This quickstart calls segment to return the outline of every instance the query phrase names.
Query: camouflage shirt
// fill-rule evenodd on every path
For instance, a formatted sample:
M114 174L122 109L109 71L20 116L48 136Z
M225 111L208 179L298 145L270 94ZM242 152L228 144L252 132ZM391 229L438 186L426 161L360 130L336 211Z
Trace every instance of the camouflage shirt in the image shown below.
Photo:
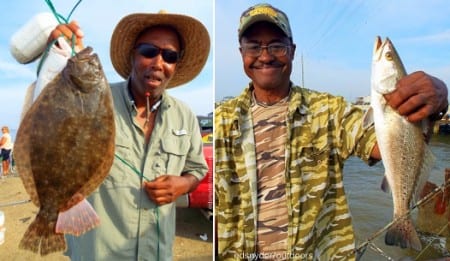
M286 160L286 198L289 217L287 259L296 260L354 260L353 252L355 245L351 217L344 190L342 172L345 159L352 155L357 156L368 162L372 149L376 142L373 124L366 129L362 128L363 110L349 104L342 98L297 87L292 87L287 119ZM256 242L257 180L255 152L255 141L250 110L252 85L239 96L224 103L215 110L215 190L218 251L220 260L240 260L251 259L255 257ZM268 256L259 258L277 259Z

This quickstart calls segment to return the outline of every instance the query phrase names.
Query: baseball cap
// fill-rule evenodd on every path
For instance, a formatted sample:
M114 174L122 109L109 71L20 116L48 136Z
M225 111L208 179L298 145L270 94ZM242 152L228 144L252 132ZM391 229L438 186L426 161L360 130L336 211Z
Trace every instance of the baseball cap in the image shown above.
M241 14L240 20L240 24L238 30L238 35L240 39L246 30L252 25L257 22L266 21L274 24L284 32L287 37L292 38L292 34L288 18L286 14L282 11L276 8L271 5L266 3L253 5Z

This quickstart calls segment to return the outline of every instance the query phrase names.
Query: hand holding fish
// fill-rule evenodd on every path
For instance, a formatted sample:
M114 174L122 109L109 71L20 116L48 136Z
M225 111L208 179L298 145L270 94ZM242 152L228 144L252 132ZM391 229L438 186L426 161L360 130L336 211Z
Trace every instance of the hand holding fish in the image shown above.
M70 44L74 38L75 42L75 50L78 51L83 49L84 48L82 40L84 36L84 34L79 25L76 21L73 21L68 24L59 24L50 34L48 38L47 42L50 43L54 41L59 37L63 36L67 39Z
M399 114L406 117L411 122L418 122L428 117L434 118L434 116L438 117L439 113L446 110L448 106L448 102L447 98L448 92L447 88L444 82L439 79L429 75L421 71L418 71L405 76L397 82L397 88L392 93L386 94L384 96L387 102L393 109L397 110Z
M161 176L152 181L144 183L144 188L149 198L158 205L167 204L173 202L180 196L184 194L189 192L195 188L199 182L197 178L189 174L180 176L168 175Z

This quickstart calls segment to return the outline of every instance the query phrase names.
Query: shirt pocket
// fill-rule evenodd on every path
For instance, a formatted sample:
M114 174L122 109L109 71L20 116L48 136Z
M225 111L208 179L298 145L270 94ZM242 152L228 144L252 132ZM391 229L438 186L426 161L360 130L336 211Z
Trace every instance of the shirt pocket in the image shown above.
M175 135L171 134L173 135L168 135L164 136L161 140L161 144L162 158L163 158L166 171L166 174L176 175L180 175L183 170L187 156L190 146L190 140L191 136L189 134L181 135Z
M315 144L309 144L301 148L301 151L297 155L297 159L292 162L296 165L292 166L296 174L292 177L300 178L300 183L302 179L318 178L323 178L327 176L328 170L330 163L331 156L330 147L328 144L319 145ZM324 175L324 177L321 176Z
M301 162L300 167L302 168L302 172L310 172L308 171L317 172L327 171L321 168L327 166L330 158L330 148L328 145L320 146L315 146L312 144L311 146L303 147L303 148L299 156L300 162Z

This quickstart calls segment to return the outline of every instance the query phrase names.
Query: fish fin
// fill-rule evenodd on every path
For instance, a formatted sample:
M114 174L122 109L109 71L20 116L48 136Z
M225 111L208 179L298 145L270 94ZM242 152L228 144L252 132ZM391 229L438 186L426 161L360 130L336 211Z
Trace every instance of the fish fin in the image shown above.
M420 173L414 196L414 202L415 202L419 201L421 197L421 193L423 190L429 178L430 174L431 171L435 164L436 158L430 149L428 145L425 144L424 149L424 156L423 163L421 169L421 173Z
M420 252L422 248L421 242L415 229L411 219L410 218L406 218L399 221L392 225L387 231L385 237L385 243L388 245L396 245L402 248L411 248Z
M21 179L23 184L26 191L29 195L31 200L35 206L40 207L40 203L36 185L33 174L31 166L32 164L31 153L29 153L32 142L29 134L33 132L33 123L28 116L30 112L31 108L30 108L25 115L23 119L20 124L19 129L16 136L16 141L13 148L14 152L14 157L18 173Z
M425 119L420 122L421 126L422 132L424 135L425 136L427 136L429 134L431 127L432 129L432 124L431 126L429 119L425 118L427 119Z
M50 222L39 212L35 219L29 226L19 244L19 248L29 250L36 253L39 253L43 256L54 252L63 251L66 249L66 243L63 234L58 234L54 232L54 222Z
M390 186L386 177L386 175L384 175L383 178L381 185L381 190L385 192L386 193L390 193Z
M72 234L78 236L92 229L100 224L100 220L98 216L95 211L87 200L84 199L69 209L68 210L59 212L57 221L56 226L56 233Z
M36 82L35 80L26 90L26 92L24 100L22 107L22 113L21 111L20 122L24 117L24 116L31 106L33 102L33 98L36 87Z
M362 125L363 129L366 129L374 124L374 115L372 107L369 107L369 108L365 113L363 117L363 123Z

